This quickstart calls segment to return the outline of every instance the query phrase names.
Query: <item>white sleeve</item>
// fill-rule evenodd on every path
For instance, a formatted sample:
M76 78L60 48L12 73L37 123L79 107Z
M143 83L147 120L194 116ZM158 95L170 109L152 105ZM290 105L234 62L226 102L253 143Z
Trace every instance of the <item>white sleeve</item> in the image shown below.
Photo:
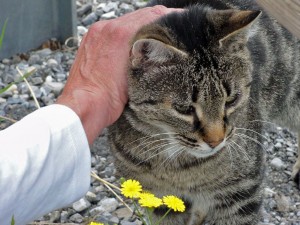
M8 128L0 132L0 225L10 225L11 217L14 215L16 225L23 225L55 209L63 207L77 200L87 192L90 184L90 154L89 147L85 133L79 118L71 109L65 106L55 104L40 109L30 114Z

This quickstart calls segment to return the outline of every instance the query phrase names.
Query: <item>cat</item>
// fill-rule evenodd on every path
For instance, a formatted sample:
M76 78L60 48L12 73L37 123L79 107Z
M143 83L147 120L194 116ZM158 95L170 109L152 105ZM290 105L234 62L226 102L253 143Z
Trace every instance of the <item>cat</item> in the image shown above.
M253 0L239 0L154 0L149 3L150 7L159 4L169 7L185 8L184 12L178 12L167 15L140 30L132 42L128 82L129 86L129 101L120 119L109 128L109 139L111 150L115 158L115 164L119 174L124 177L139 180L144 188L160 196L173 194L185 200L186 210L182 213L171 213L162 224L167 225L198 225L206 223L217 225L253 225L258 223L262 197L262 182L264 174L264 153L262 135L264 121L274 121L297 132L300 127L300 42L260 8ZM296 180L300 165L299 158L293 169L293 176ZM156 217L162 216L166 209L162 208L154 211Z

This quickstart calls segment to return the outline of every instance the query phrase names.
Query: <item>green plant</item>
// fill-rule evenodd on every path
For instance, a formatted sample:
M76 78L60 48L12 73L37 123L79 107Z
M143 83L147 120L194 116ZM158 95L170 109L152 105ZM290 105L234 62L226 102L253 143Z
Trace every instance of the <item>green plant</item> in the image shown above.
M6 30L8 19L6 19L3 26L1 31L0 42L0 49L1 49L3 42L4 37Z

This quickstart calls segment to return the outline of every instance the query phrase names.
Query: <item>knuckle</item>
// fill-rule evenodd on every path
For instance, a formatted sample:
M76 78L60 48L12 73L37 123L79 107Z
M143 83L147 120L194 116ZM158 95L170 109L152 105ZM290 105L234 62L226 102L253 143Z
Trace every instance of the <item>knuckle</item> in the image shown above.
M161 5L157 5L153 7L152 7L151 11L156 15L161 16L165 14L167 8L165 6Z

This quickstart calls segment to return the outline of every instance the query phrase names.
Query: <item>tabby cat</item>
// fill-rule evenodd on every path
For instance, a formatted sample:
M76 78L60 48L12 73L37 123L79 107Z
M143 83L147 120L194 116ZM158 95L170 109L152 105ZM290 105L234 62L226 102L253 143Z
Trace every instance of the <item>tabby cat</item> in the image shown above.
M215 225L255 225L259 220L259 213L262 200L262 181L264 174L264 151L262 145L262 135L263 121L273 120L296 131L300 130L300 45L298 40L292 36L273 19L263 12L255 2L250 0L155 0L150 5L162 4L168 7L187 7L183 12L170 14L143 28L137 33L132 43L129 83L129 101L121 117L109 130L110 145L115 158L115 164L121 176L139 180L144 187L159 196L172 194L184 199L186 206L185 213L173 213L164 220L163 225L199 225L208 222ZM295 178L300 168L300 159L292 171ZM165 209L155 210L155 215L160 216L164 213Z

